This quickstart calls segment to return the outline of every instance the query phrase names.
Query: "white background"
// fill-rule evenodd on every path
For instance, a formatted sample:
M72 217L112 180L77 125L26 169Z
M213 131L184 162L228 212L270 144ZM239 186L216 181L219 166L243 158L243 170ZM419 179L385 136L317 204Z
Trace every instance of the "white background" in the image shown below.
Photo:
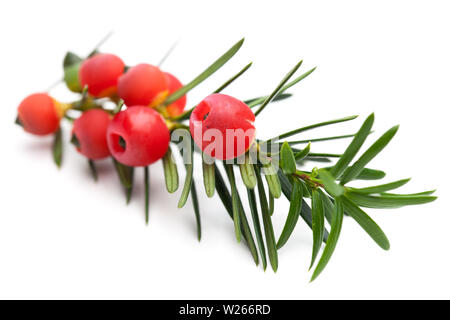
M448 196L448 118L450 78L449 1L291 1L80 1L2 1L0 5L1 68L0 87L2 101L0 178L0 298L183 298L307 299L322 298L450 298L450 265L448 231L450 223ZM319 66L314 74L291 91L296 95L286 102L270 105L257 121L258 136L265 138L303 125L355 114L365 117L375 110L376 122L371 142L391 126L400 123L401 129L391 145L370 166L388 171L387 181L413 176L413 180L403 191L414 192L437 188L440 198L432 204L389 211L368 211L388 235L393 249L387 253L379 249L354 221L346 218L339 245L329 266L316 282L309 284L308 268L312 243L311 231L301 222L288 245L280 251L280 267L277 274L256 268L245 246L236 243L232 224L217 198L206 199L201 185L201 170L196 170L203 222L203 240L197 243L191 203L179 211L176 206L180 193L170 195L166 193L160 163L153 165L151 187L151 221L148 227L144 225L142 173L138 174L133 202L128 207L109 160L99 163L100 180L96 185L91 179L85 160L67 143L63 169L56 170L50 155L51 138L39 139L26 134L13 124L17 105L27 94L44 90L62 75L61 62L66 50L85 54L111 29L116 33L101 49L120 55L130 65L142 62L157 63L174 41L181 38L180 44L163 66L185 82L189 81L240 38L246 36L244 47L230 63L189 95L188 100L191 107L250 61L254 62L252 69L225 92L243 99L269 93L298 59L304 59L303 71ZM354 122L302 135L300 139L354 132L362 122L361 118ZM279 236L287 211L287 201L281 200L276 204L275 227ZM315 152L341 152L349 141L312 145ZM73 99L62 85L51 92L64 102Z

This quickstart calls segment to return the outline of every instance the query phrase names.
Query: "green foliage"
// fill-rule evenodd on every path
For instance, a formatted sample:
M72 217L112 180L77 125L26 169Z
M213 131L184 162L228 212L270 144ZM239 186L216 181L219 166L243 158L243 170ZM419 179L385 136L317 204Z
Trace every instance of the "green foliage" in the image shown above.
M203 175L204 185L205 191L208 197L212 198L215 192L215 164L209 164L204 161L202 163Z
M274 90L266 99L260 106L255 113L255 116L258 116L265 108L275 97L278 94L283 92L281 92L283 88L283 87L300 67L303 62L304 61L299 61L286 75Z
M282 232L277 243L277 249L281 249L287 242L295 228L302 209L303 195L303 191L302 182L297 179L294 179L294 183L291 197L290 206L287 218Z
M58 130L54 135L53 147L52 148L53 159L58 168L60 168L62 164L63 149L62 136L62 131L63 130L59 129Z
M179 186L179 178L178 174L177 165L173 157L172 151L170 147L169 147L165 155L162 160L163 164L164 174L165 178L166 188L169 193L173 193L177 191Z
M217 71L237 53L241 47L245 39L241 39L226 52L199 75L194 79L190 82L172 94L165 100L165 105L169 105L176 101L182 97L209 77Z
M375 117L372 113L355 134L339 135L288 141L290 137L328 126L354 121L359 116L353 116L316 123L291 130L265 141L256 140L259 160L257 166L250 161L249 153L244 154L244 162L239 165L240 176L246 189L253 230L250 226L241 197L239 182L235 175L235 165L223 163L228 185L214 160L207 162L204 154L202 163L204 191L208 197L219 196L225 210L233 221L235 236L238 242L243 242L248 248L256 265L261 262L265 271L269 262L275 273L278 268L278 250L285 246L299 224L299 217L311 228L313 241L310 269L315 268L311 278L312 282L320 275L328 264L337 246L345 216L355 220L364 231L384 250L390 249L390 243L383 231L362 208L387 209L428 203L437 199L431 191L408 194L388 193L405 185L411 179L407 179L356 188L348 185L357 180L381 180L387 175L384 171L368 168L369 163L384 150L398 131L398 126L391 128L357 157L373 128ZM293 95L287 91L314 72L314 68L294 78L302 64L301 60L289 71L270 94L243 101L251 108L258 108L255 112L256 117L272 102L285 100ZM78 70L84 58L68 51L64 59L64 79L69 89L80 94L81 99L72 105L74 110L84 111L92 107L103 108L102 103L89 96L86 88L81 88L78 77ZM190 162L185 164L186 175L178 204L180 208L185 206L190 194L197 227L197 237L200 242L202 234L199 200L193 175L194 165L194 144L191 138L188 158ZM244 38L238 42L190 82L164 100L166 107L189 92L224 66L240 49L243 44ZM167 192L173 193L178 190L180 182L176 162L170 148L162 159ZM275 209L275 202L282 194L290 202L285 223L277 242L272 219ZM113 159L114 165L129 202L132 194L134 181L134 168L126 166ZM353 138L347 148L337 153L311 152L312 144L347 139ZM61 129L54 135L53 158L59 168L61 164L63 147ZM145 216L148 224L150 196L149 167L144 169L145 203ZM236 81L252 66L250 62L216 89L214 93L220 92ZM167 119L177 128L189 129L181 121L189 119L194 107L179 116ZM275 167L277 153L263 154L264 146L273 143L281 146L279 168ZM322 165L309 171L304 171L302 166L311 161ZM117 108L106 110L113 115L122 109L123 101L114 100ZM93 177L97 180L97 172L93 161L88 161ZM100 45L107 39L108 34L88 56L96 54ZM79 142L74 135L71 142L79 148ZM267 193L261 176L264 175L268 189ZM173 46L163 60L171 53ZM325 249L320 256L322 245ZM328 233L326 220L330 227ZM294 148L302 144L307 146Z
M282 146L280 156L281 154L280 161L280 166L285 174L292 174L296 172L296 159L294 154L291 148L287 142L284 142Z

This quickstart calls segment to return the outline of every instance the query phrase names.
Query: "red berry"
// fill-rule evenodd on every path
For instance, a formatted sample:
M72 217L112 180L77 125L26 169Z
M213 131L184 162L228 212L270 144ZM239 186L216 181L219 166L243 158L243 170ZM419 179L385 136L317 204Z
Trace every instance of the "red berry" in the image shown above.
M204 99L194 110L190 118L190 130L195 142L204 152L212 157L222 160L233 159L243 154L248 150L255 138L255 128L253 124L255 117L250 108L243 102L230 96L222 94L212 94Z
M184 109L186 105L186 101L187 101L186 95L185 95L167 107L167 111L170 117L175 117L182 114ZM168 85L169 94L171 94L183 87L182 83L174 76L167 72L163 72L166 77Z
M72 139L75 143L79 152L88 158L94 160L102 159L110 156L110 154L107 143L106 135L108 126L110 122L110 115L103 110L97 109L93 109L83 113L74 123L72 133Z
M32 134L39 135L45 135L53 133L59 129L60 121L63 115L63 110L60 104L50 96L44 93L37 93L29 96L21 102L18 108L18 119L24 130Z
M88 92L93 96L99 98L112 96L116 94L118 79L124 72L125 66L124 62L118 57L112 54L98 54L82 62L79 73L80 82L82 87L88 86Z
M124 101L127 106L149 106L162 101L168 95L168 86L166 78L163 72L158 67L147 64L140 64L131 68L123 75L119 78L118 87L118 94Z
M109 148L114 158L120 162L126 165L135 167L140 166L146 166L151 164L162 158L165 154L168 148L170 140L170 134L167 126L163 118L158 112L151 108L144 106L136 106L120 112L114 117L109 126L107 132L107 140Z

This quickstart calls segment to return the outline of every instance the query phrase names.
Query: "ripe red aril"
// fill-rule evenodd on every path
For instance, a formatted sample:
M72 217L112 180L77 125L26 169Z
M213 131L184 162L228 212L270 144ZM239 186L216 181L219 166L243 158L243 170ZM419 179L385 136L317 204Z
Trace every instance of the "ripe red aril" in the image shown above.
M226 160L235 158L243 154L249 149L255 138L255 128L253 124L255 120L255 116L249 107L243 102L230 96L222 94L212 94L204 99L193 111L190 118L190 132L196 144L207 154L212 157L222 160Z
M36 135L45 135L53 133L59 129L60 121L63 116L65 111L69 106L61 103L60 103L45 93L35 93L24 99L20 104L18 108L18 120L26 132Z
M170 135L169 130L162 116L155 110L146 106L134 106L118 113L113 119L109 125L107 132L107 140L110 151L114 158L123 164L134 167L147 166L162 158L165 154L168 148L170 140Z
M106 111L99 109L93 109L83 113L79 118L74 121L72 133L72 141L76 146L78 151L86 157L92 160L98 160L110 156L110 152L108 147L106 138L107 130L111 117Z
M88 86L88 91L90 95L98 98L114 96L117 92L117 85L119 77L123 74L125 68L125 64L118 56L111 54L98 54L82 62L79 73L79 79L82 87Z
M162 102L168 95L168 86L166 77L162 71L158 67L148 64L140 64L131 68L119 78L118 85L118 94L124 101L127 106L155 106Z
M182 114L184 109L186 105L186 101L187 101L186 95L185 95L179 99L171 104L172 105L167 106L167 111L169 116L174 117L175 117ZM167 72L163 72L166 78L168 87L169 95L175 92L181 88L183 87L183 85L176 77L171 74Z

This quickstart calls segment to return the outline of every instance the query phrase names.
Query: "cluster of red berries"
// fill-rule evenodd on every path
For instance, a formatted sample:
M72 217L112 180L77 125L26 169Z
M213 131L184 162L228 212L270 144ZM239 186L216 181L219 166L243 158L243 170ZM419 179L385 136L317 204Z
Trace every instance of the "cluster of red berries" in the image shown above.
M96 160L111 156L124 165L135 167L147 166L162 158L167 151L170 141L170 130L173 126L173 119L182 114L186 105L186 95L168 105L163 104L169 96L184 86L175 76L153 65L143 64L128 68L119 56L111 54L97 54L81 62L78 72L79 87L84 88L92 99L108 98L117 103L124 103L127 109L114 113L97 105L84 111L73 123L72 140L80 153L89 159ZM236 135L230 139L226 134L226 129L254 129L253 124L255 117L250 108L243 102L224 94L214 94L204 99L193 111L190 122L190 129L195 142L203 150L211 156L222 160L234 158L247 151L254 139L254 133L245 137L245 146L239 149ZM59 102L45 93L37 93L29 96L22 101L18 109L18 121L27 132L37 135L45 135L54 133L59 129L60 121L73 105ZM210 129L215 129L222 134L223 150L208 150L208 145L214 141L204 133Z

